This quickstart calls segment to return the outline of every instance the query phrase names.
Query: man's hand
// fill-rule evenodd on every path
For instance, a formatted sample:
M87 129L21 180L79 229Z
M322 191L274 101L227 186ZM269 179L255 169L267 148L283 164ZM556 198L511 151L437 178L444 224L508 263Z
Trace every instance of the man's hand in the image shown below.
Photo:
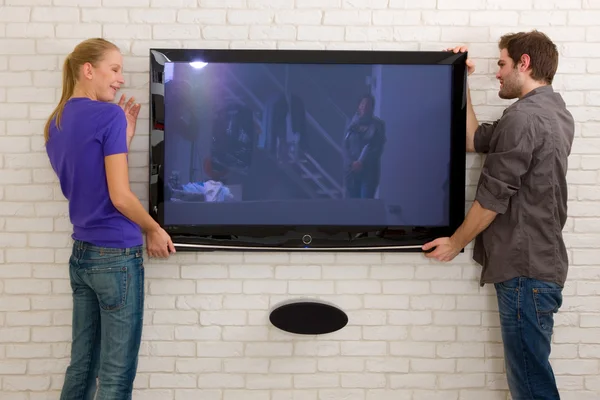
M459 248L451 237L442 237L444 238L439 238L422 246L422 250L427 251L435 247L435 249L430 253L425 253L426 258L433 258L439 261L443 262L447 262L453 260L460 252L461 248Z
M147 246L147 250L149 257L168 258L171 253L175 253L175 249L171 239L167 232L163 228L158 228L148 232L146 236Z
M422 246L422 250L427 251L435 247L433 251L424 255L427 257L436 259L443 262L450 261L455 258L458 253L479 234L485 230L493 221L497 217L497 212L483 208L477 199L473 203L463 222L451 237L445 237L436 239Z
M471 75L475 70L475 65L471 59L467 58L466 63L465 63L467 67L468 75ZM466 46L457 46L453 48L448 48L447 51L451 51L455 53L461 52L463 53L468 51L468 47Z
M126 96L123 94L120 99L118 105L124 110L127 122L127 141L128 149L130 143L132 139L135 134L136 124L139 112L141 108L140 104L134 104L135 98L131 97L126 103Z

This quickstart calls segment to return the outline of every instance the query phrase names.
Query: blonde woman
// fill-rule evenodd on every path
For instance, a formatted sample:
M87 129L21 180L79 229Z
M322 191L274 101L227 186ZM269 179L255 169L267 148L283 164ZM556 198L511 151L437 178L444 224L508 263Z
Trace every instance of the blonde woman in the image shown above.
M69 213L73 228L73 246L69 264L71 285L73 293L73 315L71 360L67 372L60 400L93 399L96 392L96 377L99 382L97 400L130 399L137 368L137 362L142 330L144 297L143 234L146 234L147 253L151 257L168 257L175 249L169 236L151 217L129 187L127 153L134 134L140 106L122 96L118 104L113 103L117 92L124 83L122 71L122 56L117 46L106 40L97 38L84 41L76 46L64 61L62 94L59 104L50 116L45 127L46 150L51 164L59 179L62 192L69 202Z

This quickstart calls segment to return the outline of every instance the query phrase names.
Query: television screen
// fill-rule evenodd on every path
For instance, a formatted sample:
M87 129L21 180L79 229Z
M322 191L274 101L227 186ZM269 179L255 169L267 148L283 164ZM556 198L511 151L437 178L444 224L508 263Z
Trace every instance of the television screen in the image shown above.
M464 162L465 152L464 55L442 52L362 52L215 50L151 50L151 200L155 216L168 231L190 244L263 248L267 245L282 249L307 248L352 247L364 245L377 248L399 245L415 248L427 239L455 228L464 215ZM345 236L353 240L346 243L339 239ZM360 236L371 240L356 241Z

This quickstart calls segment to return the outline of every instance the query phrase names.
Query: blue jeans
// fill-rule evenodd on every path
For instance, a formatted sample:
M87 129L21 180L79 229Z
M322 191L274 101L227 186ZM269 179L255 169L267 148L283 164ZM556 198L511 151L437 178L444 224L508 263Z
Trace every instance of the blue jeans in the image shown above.
M120 249L98 247L79 241L75 241L70 261L70 280L73 293L73 315L71 361L67 369L60 400L93 400L96 390L96 377L100 383L96 400L130 400L133 387L133 382L136 374L143 322L144 296L144 271L142 246Z
M379 184L377 176L366 176L363 174L348 173L346 180L346 198L370 199L374 198L377 189Z
M553 371L549 361L551 350L551 340L554 324L554 315L562 305L562 289L558 284L520 277L509 280L495 285L497 295L505 357L508 384L513 400L556 400L560 399Z

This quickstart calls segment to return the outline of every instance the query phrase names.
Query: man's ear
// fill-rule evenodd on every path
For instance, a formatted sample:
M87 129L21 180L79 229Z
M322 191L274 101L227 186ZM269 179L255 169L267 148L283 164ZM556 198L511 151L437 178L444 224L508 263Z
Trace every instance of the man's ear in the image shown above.
M518 67L520 72L526 72L529 68L530 70L531 61L530 56L527 54L523 54L519 62Z

